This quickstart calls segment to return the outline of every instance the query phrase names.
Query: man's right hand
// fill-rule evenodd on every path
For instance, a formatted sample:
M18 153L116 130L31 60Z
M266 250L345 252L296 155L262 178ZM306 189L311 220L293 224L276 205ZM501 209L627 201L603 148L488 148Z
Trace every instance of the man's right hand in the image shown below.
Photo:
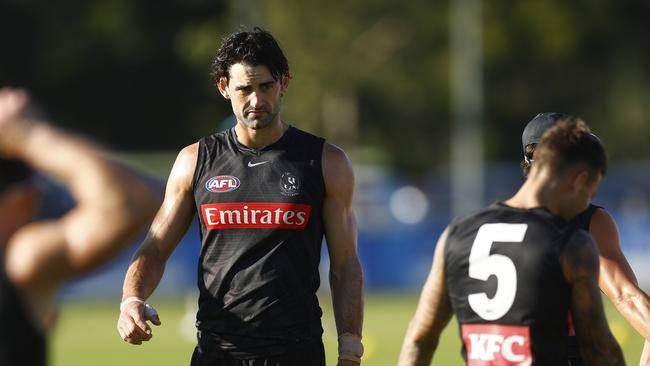
M122 307L118 321L117 326L118 331L122 339L130 344L139 345L143 342L148 341L152 338L152 331L146 321L149 321L158 326L162 324L157 313L148 311L145 311L145 302L134 301L126 304Z

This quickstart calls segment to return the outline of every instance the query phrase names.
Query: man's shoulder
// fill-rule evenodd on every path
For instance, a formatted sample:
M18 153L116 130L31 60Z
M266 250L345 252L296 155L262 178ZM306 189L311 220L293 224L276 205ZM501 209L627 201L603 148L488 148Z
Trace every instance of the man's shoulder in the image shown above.
M567 247L580 248L586 246L595 248L595 244L590 234L585 230L581 228L573 226L575 227L568 227L567 238Z
M184 147L180 150L178 154L177 159L185 159L193 157L195 158L197 156L199 149L200 141L198 141Z
M579 228L575 228L568 237L562 251L562 256L567 265L565 267L569 282L573 282L576 278L596 274L599 266L599 258L597 246L589 234L584 230Z
M181 180L189 180L193 177L199 154L199 142L195 142L195 143L188 145L181 149L172 168L170 175L170 180L180 179Z
M341 191L351 194L354 186L355 179L351 161L349 159L342 149L335 145L325 142L322 148L322 166L323 178L326 186L326 190L330 192Z

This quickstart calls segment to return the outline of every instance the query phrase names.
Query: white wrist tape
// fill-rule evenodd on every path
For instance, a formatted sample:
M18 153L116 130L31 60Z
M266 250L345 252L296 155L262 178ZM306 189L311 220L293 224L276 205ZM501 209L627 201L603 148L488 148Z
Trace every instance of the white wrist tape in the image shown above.
M132 302L138 302L144 304L145 302L145 300L139 297L132 296L125 299L120 303L120 312L123 311L124 306Z
M342 333L338 338L338 346L339 360L348 360L360 363L363 355L364 351L363 345L361 341L361 337L358 335L350 333Z

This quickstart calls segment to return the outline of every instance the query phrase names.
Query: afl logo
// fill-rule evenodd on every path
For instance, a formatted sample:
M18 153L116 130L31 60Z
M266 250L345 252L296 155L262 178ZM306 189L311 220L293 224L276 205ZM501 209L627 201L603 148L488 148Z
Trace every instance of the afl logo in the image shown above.
M236 177L227 175L211 177L206 183L205 186L208 191L216 193L223 193L232 191L237 189L240 185L240 180Z

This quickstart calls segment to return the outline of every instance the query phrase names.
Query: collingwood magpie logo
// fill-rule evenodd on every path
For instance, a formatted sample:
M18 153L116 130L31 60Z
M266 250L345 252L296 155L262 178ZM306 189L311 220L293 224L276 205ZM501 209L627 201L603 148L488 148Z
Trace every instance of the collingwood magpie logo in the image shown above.
M289 172L285 172L281 178L280 186L282 194L288 196L295 196L299 194L300 185L300 181L298 177Z

